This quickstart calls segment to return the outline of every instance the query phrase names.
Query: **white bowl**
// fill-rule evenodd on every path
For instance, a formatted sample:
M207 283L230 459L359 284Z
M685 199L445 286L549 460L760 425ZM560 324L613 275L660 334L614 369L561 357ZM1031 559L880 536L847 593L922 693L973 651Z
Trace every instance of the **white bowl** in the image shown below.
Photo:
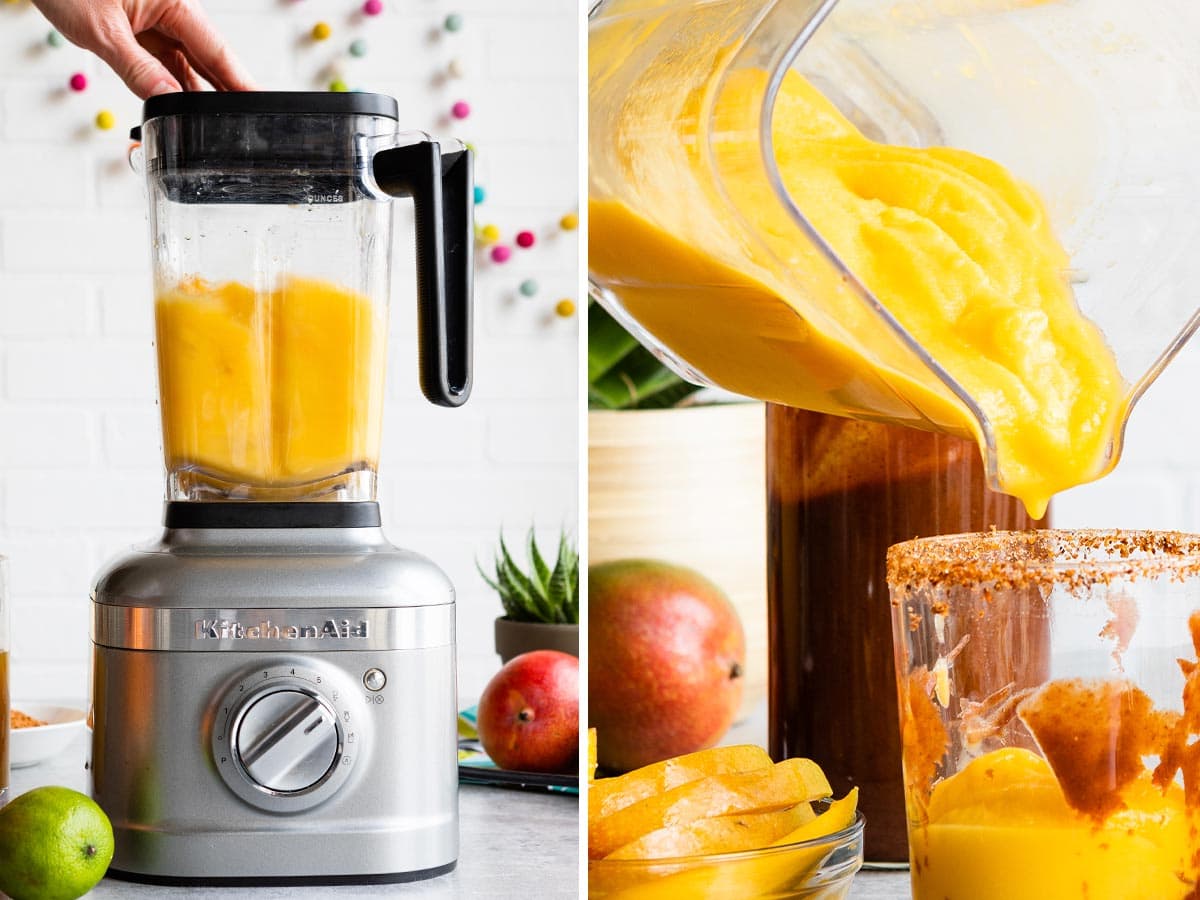
M52 758L67 748L86 727L86 711L78 709L32 702L14 701L12 707L34 718L47 722L46 725L10 730L9 743L10 768L18 768L33 766Z

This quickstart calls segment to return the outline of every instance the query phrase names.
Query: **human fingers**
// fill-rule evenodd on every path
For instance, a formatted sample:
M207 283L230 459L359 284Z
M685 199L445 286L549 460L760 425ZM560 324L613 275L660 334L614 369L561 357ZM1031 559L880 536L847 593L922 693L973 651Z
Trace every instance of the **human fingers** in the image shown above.
M205 91L205 85L200 75L192 68L181 46L175 41L155 31L146 31L136 36L137 42L164 64L185 91Z
M91 35L88 46L107 63L133 92L142 100L158 94L181 90L182 86L168 68L152 53L138 43L127 18L118 9L115 14L106 15L98 19L95 34Z
M181 2L170 6L160 18L157 24L158 30L178 41L193 68L220 90L255 90L255 83L245 71L221 36L208 20L197 4L190 2Z

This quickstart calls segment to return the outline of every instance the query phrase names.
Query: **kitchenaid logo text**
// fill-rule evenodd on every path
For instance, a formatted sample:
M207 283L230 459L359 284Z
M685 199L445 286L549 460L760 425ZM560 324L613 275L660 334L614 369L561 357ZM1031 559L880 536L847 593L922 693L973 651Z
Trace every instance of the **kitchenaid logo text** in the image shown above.
M360 620L354 625L347 619L338 620L328 619L319 625L291 625L275 623L268 619L258 624L249 626L235 620L223 619L200 619L195 621L195 636L197 640L213 639L218 640L269 640L334 639L365 639L369 637L369 626L367 620Z

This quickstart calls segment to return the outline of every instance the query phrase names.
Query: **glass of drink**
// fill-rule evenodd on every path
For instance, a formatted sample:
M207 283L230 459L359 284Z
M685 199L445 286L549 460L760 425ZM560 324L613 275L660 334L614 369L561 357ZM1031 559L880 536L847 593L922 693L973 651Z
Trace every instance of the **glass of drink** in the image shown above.
M1014 897L1099 900L1166 899L1198 896L1200 842L1195 826L1200 793L1200 536L1166 532L1048 531L969 534L910 541L890 548L886 565L891 601L914 900L989 900Z
M9 644L8 576L7 559L0 555L0 807L9 799L9 753L10 709L8 658Z
M961 438L771 405L767 417L770 748L773 758L806 757L819 762L839 795L853 786L860 786L860 807L866 818L865 857L869 864L904 864L908 854L892 656L892 629L886 594L885 555L890 544L920 536L997 529L1017 530L1036 527L1018 500L989 490L984 466L974 442Z

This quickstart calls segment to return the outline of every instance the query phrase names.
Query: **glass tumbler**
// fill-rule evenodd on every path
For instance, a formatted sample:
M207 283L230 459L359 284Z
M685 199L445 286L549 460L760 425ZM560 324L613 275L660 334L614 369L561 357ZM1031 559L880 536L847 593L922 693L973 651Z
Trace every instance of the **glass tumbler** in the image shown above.
M1200 843L1196 830L1200 785L1200 536L1166 532L1048 531L969 534L910 541L890 547L888 559L913 894L914 900L990 900L994 898L1120 900L1167 900L1197 896Z

